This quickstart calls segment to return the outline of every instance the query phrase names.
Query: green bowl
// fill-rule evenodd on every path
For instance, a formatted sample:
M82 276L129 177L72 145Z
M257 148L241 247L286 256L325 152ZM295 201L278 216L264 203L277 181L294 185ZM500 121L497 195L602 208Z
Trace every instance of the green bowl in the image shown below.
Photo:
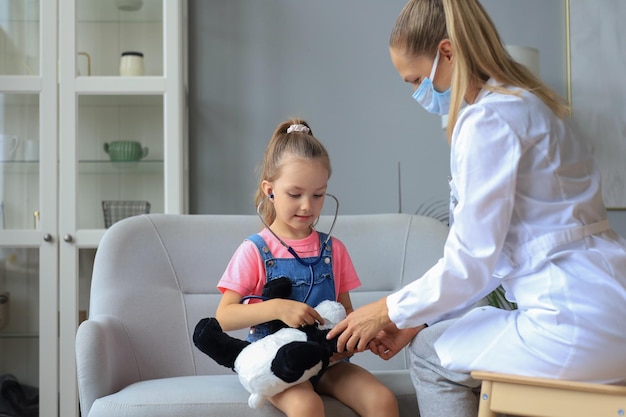
M119 162L128 161L138 161L148 155L148 147L142 147L141 143L136 141L113 141L110 143L104 143L104 151L110 156L111 161Z

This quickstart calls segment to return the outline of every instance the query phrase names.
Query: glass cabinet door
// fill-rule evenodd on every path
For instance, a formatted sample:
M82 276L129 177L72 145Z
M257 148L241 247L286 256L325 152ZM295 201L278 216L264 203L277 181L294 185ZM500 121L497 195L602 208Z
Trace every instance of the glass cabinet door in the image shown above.
M39 1L9 0L3 0L0 5L0 75L39 75L40 45L40 12Z
M76 140L78 149L77 216L78 229L105 229L125 217L153 212L164 213L163 96L126 95L122 96L99 95L101 96L81 95L78 99L78 123Z
M39 205L38 197L39 183L39 92L35 77L29 77L31 82L27 83L22 76L35 76L39 75L40 27L38 1L27 2L16 0L0 2L0 77L5 81L0 88L0 229L36 229L38 220L32 217L38 217ZM37 90L29 94L28 89ZM9 94L10 90L16 90L14 94Z
M41 16L56 16L57 0L5 0L0 3L0 415L58 416L58 247L56 242L57 208L57 120L56 19L42 20Z
M0 225L2 229L38 229L40 215L39 192L40 187L39 180L39 94L0 94L0 133L0 158Z
M164 34L163 17L163 0L77 0L76 49L77 58L76 63L77 76L117 76L124 75L163 76L163 38Z
M0 415L37 415L39 408L39 353L40 348L39 327L39 300L40 296L39 279L39 254L37 249L13 247L5 247L0 250L0 306L0 385L2 389L0 396ZM18 396L22 392L25 396Z

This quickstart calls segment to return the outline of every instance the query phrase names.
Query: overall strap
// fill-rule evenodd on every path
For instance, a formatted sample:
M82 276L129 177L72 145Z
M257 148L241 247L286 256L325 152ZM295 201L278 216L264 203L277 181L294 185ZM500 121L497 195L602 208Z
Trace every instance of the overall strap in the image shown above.
M262 237L258 234L254 234L246 238L255 244L260 254L263 259L264 263L269 260L274 258L266 243Z
M320 240L320 250L324 252L324 255L330 255L332 251L332 237L329 238L328 241L324 247L321 246L325 243L323 242L328 238L328 234L321 232L318 231L319 236Z

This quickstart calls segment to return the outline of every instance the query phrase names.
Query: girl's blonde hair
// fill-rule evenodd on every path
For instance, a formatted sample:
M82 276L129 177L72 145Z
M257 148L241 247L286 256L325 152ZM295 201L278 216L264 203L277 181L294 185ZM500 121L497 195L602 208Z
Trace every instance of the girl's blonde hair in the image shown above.
M514 60L507 52L492 21L478 0L409 0L402 10L396 21L391 33L389 45L415 56L422 55L434 56L440 42L445 39L450 39L454 51L450 109L448 117L447 136L450 141L464 97L471 88L483 88L504 93L512 94L503 87L486 86L487 79L493 78L500 83L530 91L542 100L557 116L562 117L569 115L569 109L565 100L546 85L528 69Z
M259 186L255 195L255 207L257 207L266 197L262 187L263 180L271 182L279 178L280 174L281 166L285 156L300 158L309 160L314 159L321 161L323 165L327 170L329 178L331 174L331 165L329 155L327 151L320 141L315 138L310 127L306 121L298 118L291 118L278 125L265 151L263 160L259 168ZM262 204L260 208L261 215L266 224L271 224L275 219L276 215L273 204ZM288 129L294 125L301 125L307 128L303 130L295 130L288 133Z

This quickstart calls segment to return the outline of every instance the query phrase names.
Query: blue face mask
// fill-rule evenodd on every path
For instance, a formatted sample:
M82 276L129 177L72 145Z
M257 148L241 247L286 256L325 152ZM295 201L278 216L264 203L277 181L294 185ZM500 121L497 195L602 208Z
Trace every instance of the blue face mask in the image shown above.
M440 56L441 55L438 49L433 65L430 76L426 78L424 78L412 96L423 108L429 112L441 115L445 115L449 113L449 109L451 93L450 88L443 92L436 91L432 83L432 81L436 72Z

